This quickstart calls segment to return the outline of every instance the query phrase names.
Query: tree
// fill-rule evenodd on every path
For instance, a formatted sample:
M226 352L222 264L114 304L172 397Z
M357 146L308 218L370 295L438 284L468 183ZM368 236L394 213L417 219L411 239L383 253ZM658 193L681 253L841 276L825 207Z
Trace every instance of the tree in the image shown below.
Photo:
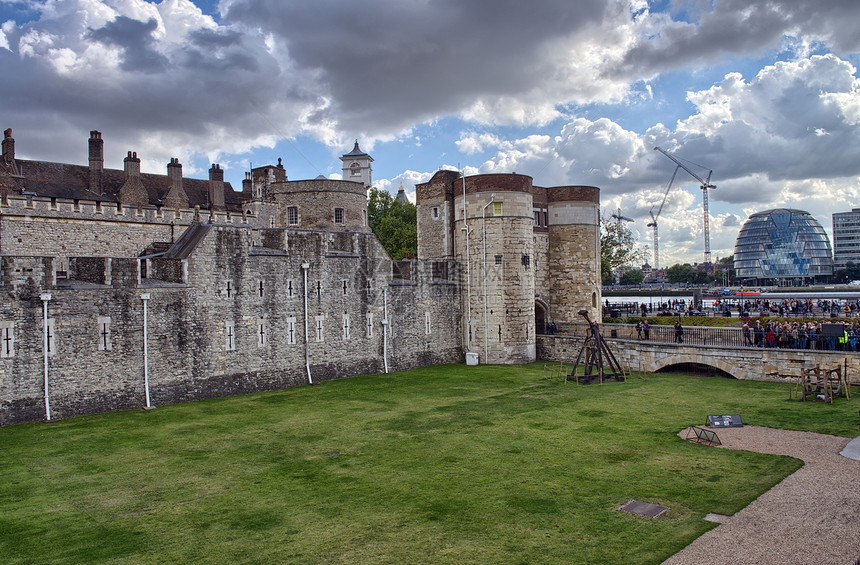
M371 229L393 260L401 260L406 253L416 254L417 250L417 210L415 204L398 202L390 193L372 187L370 191L368 202L368 222Z
M614 282L614 273L623 267L631 267L646 260L647 250L637 248L635 239L631 230L622 222L611 221L601 217L600 229L601 265L601 280L605 284Z
M640 269L633 268L629 268L624 270L619 279L619 283L622 285L637 285L641 284L644 280L644 275Z

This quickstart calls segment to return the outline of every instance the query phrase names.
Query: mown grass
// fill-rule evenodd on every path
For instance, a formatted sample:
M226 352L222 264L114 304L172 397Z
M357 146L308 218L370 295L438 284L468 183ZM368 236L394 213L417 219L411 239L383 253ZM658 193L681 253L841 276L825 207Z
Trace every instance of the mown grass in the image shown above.
M0 552L5 563L237 563L659 563L714 525L701 520L706 512L735 513L801 465L792 458L716 449L684 442L675 434L689 424L704 423L707 414L741 413L746 423L856 437L859 431L856 400L825 404L788 401L786 385L667 375L591 386L551 383L540 378L540 366L445 366L343 380L269 393L16 426L0 429ZM655 521L615 510L631 498L668 505L672 511Z

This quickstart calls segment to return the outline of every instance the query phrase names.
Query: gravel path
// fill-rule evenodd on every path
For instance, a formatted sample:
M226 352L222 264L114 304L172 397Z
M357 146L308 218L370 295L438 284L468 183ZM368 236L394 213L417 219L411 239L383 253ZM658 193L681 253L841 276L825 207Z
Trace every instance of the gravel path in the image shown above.
M838 454L850 442L848 438L804 432L781 430L752 426L716 430L724 448L793 456L804 461L804 466L717 527L701 536L688 546L663 563L671 565L697 565L709 563L733 564L852 565L860 556L860 462Z

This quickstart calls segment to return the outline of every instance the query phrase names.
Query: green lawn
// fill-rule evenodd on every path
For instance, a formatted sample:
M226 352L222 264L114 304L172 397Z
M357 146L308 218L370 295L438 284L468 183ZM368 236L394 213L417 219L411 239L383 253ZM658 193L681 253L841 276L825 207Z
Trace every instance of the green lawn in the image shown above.
M541 380L541 364L522 367L449 365L386 375L367 376L262 394L0 428L0 552L4 563L457 563L659 563L715 525L701 520L708 511L732 515L801 465L790 458L716 449L684 442L675 433L691 424L703 424L708 414L740 413L748 424L816 431L850 437L860 434L857 399L829 404L788 401L787 385L668 375L586 387ZM657 520L615 510L631 498L668 505L672 511Z

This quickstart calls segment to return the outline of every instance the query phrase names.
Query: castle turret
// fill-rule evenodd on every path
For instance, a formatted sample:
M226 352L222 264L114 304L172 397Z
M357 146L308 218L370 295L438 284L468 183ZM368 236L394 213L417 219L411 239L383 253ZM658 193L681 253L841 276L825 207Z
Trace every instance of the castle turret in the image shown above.
M169 190L163 201L165 206L171 208L187 208L189 204L189 200L183 188L182 167L177 158L172 158L167 167Z
M557 323L581 322L578 311L587 310L592 320L601 320L600 242L599 219L599 189L591 186L562 186L547 188L549 231L548 264L550 285L551 317Z
M454 189L454 212L457 219L454 226L455 255L465 267L464 320L464 345L467 351L477 352L485 363L517 363L534 361L536 357L534 317L535 289L531 177L514 174L490 174L465 178L465 207L463 194Z
M373 160L369 155L361 150L356 139L353 150L341 157L343 164L343 179L346 180L363 183L367 187L372 186L372 175L371 164Z
M119 199L121 204L127 207L138 208L149 204L149 195L140 178L140 161L135 152L129 151L127 156L124 160L124 165L125 181L119 192Z
M104 147L101 132L94 130L90 132L89 147L89 189L96 194L102 194L102 182L104 162Z

